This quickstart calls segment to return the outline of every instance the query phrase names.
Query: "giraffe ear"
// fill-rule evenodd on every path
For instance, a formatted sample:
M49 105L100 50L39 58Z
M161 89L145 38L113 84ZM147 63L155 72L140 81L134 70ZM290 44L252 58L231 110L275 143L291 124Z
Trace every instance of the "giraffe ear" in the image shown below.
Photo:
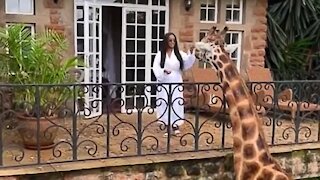
M210 30L208 31L208 35L214 34L217 28L215 27L217 26L212 26Z
M224 36L227 32L229 28L226 26L224 28L220 33L220 35Z

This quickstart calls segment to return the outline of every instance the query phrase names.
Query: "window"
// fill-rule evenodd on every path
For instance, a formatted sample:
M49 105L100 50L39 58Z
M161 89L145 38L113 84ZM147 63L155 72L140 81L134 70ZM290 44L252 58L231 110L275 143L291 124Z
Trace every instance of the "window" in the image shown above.
M235 49L230 55L231 60L233 60L236 65L236 66L238 70L240 69L241 53L241 44L242 32L238 31L230 31L226 34L225 39L226 44L227 44Z
M6 12L6 14L18 14L33 15L34 13L34 0L5 0Z
M243 0L227 0L226 3L226 22L229 23L235 23L237 24L242 23L243 4Z
M201 4L200 17L200 21L203 22L217 22L217 0L201 0Z
M25 57L24 54L25 54L24 52L28 51L30 48L30 44L25 44L27 43L31 43L28 41L24 41L22 40L20 44L21 51L20 52L23 57ZM34 24L24 24L26 30L27 29L29 31L27 35L27 37L34 37L35 30L34 29ZM8 23L7 22L6 27L8 27L14 24L15 23ZM22 39L21 33L19 36L20 39ZM6 53L9 53L9 49L7 49L8 52Z
M200 68L206 69L207 68L211 68L211 65L202 61L199 61L198 66ZM207 35L207 30L200 30L199 37L199 41L201 41L201 39Z
M241 54L241 45L242 41L241 40L242 36L242 32L240 31L230 31L226 33L225 40L226 44L230 46L234 49L235 49L230 55L231 60L234 62L238 70L240 70ZM211 65L200 61L198 65L199 68L211 68ZM200 30L199 36L199 40L200 40L205 36L207 35L207 30Z
M29 30L31 36L34 36L35 32L35 25L33 24L22 24L26 27L25 28ZM12 25L16 23L6 23L6 27L10 27L8 26Z

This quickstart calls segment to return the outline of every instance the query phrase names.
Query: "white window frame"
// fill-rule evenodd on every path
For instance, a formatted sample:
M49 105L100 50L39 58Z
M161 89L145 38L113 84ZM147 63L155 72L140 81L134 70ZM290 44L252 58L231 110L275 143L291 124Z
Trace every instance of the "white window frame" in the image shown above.
M30 27L31 31L31 35L34 36L35 34L35 24L27 23L22 23L24 26L29 27ZM19 24L17 23L6 23L6 27L9 27L10 25Z
M231 34L230 38L230 42L226 42L226 44L230 45L234 45L238 47L237 48L238 53L236 58L232 58L230 52L230 58L235 62L236 66L237 69L240 70L240 68L242 57L241 51L242 49L242 36L243 32L241 31L235 30L231 30L233 31L228 31L227 34ZM229 43L233 41L232 40L233 35L232 34L238 34L238 43L235 44ZM205 69L210 68L210 65L207 63L200 64L200 63L199 62L198 67L201 68ZM206 37L208 30L200 30L199 33L199 40L200 38L200 34L203 33L204 33Z
M28 15L34 15L34 8L35 0L30 0L31 10L30 12L21 12L21 5L20 1L22 0L18 0L18 7L19 5L18 9L20 10L16 11L9 11L8 7L7 6L7 2L9 1L13 1L11 0L5 0L5 13L8 14L13 14Z
M211 68L209 64L207 63L205 63L201 61L201 62L198 63L198 68L203 68L204 69ZM208 31L209 30L200 30L199 33L199 41L202 39L200 38L202 33L205 35L203 36L206 36Z
M227 34L230 34L230 42L226 42L226 44L231 45L233 45L237 47L237 51L238 51L237 56L236 58L230 57L232 56L231 52L229 55L230 59L234 61L238 70L240 70L241 61L242 53L241 55L242 39L242 33L244 32L235 30L233 31L228 31ZM238 35L238 43L232 44L232 41L233 35Z
M34 37L35 33L35 24L24 23L23 25L31 27L31 36ZM6 23L5 27L6 25L6 28L10 26L11 25L18 24L16 23ZM9 54L9 50L10 49L6 48L6 53ZM14 75L14 73L11 73L11 75Z
M240 6L239 8L235 8L233 7L234 1L237 1L235 0L229 0L232 1L232 7L230 8L227 7L227 2L225 5L225 13L226 11L225 16L226 14L225 19L226 24L242 24L243 18L243 0L239 0L240 2ZM239 11L239 21L234 21L233 19L233 15L234 11ZM231 11L231 20L227 20L227 11Z
M214 0L215 2L215 3L214 7L209 7L208 4L209 6L209 1L213 1L211 0L206 0L206 7L202 7L201 5L202 3L200 0L200 22L203 23L215 23L217 22L218 10L219 10L218 5L218 0ZM209 10L215 10L214 16L215 14L214 20L208 20ZM206 18L205 20L201 20L201 11L204 10L206 11Z

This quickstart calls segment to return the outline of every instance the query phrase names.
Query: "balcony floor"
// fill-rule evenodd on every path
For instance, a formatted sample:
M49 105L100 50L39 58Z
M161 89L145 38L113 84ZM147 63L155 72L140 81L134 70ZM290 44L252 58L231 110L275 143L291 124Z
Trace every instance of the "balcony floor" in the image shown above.
M107 129L107 114L98 118L88 119L77 119L77 135L79 135L78 146L76 151L78 160L107 158L107 134L109 134L109 157L121 157L138 155L136 138L137 140L138 120L138 115L134 113L130 115L124 114L113 114L109 116L110 122L109 132ZM217 150L222 149L222 138L224 134L224 148L232 148L232 131L228 124L220 122L227 122L225 116L220 116L214 117L208 114L200 114L199 119L200 134L198 150ZM27 150L22 147L21 143L21 139L16 129L6 129L3 133L4 152L3 155L3 166L21 165L34 164L38 164L38 152L35 150ZM154 113L152 114L142 113L142 139L145 138L142 142L141 155L167 153L167 148L168 138L162 136L167 130L161 130ZM182 133L180 137L170 136L170 152L176 152L195 151L194 133L193 126L195 126L195 115L187 112L186 117L190 123L184 123L181 129ZM39 151L40 159L40 163L46 163L72 161L73 149L67 144L60 144L51 149ZM292 128L296 127L289 119L280 119L274 126L274 144L278 145L294 143L295 133ZM319 124L317 120L306 119L302 121L299 127L302 129L299 134L299 143L318 141L319 128ZM72 138L69 133L72 133L72 119L65 119L59 124L66 129L60 128L55 142L66 141L72 143ZM272 124L269 118L264 117L264 127L266 138L269 144L271 143L272 133Z

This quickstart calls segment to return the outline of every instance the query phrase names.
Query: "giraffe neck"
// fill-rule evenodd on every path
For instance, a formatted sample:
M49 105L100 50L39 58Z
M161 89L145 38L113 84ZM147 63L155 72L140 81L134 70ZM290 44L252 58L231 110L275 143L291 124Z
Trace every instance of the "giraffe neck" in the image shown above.
M216 61L218 68L218 74L221 79L222 85L230 111L230 117L232 125L234 149L234 162L236 179L248 179L262 177L264 172L270 172L263 170L267 167L269 167L270 171L274 173L272 177L275 177L280 174L280 176L286 177L283 171L275 160L271 155L268 149L268 145L266 143L261 121L255 108L252 98L246 85L235 66L227 54L221 49L214 49L215 53L218 57Z

